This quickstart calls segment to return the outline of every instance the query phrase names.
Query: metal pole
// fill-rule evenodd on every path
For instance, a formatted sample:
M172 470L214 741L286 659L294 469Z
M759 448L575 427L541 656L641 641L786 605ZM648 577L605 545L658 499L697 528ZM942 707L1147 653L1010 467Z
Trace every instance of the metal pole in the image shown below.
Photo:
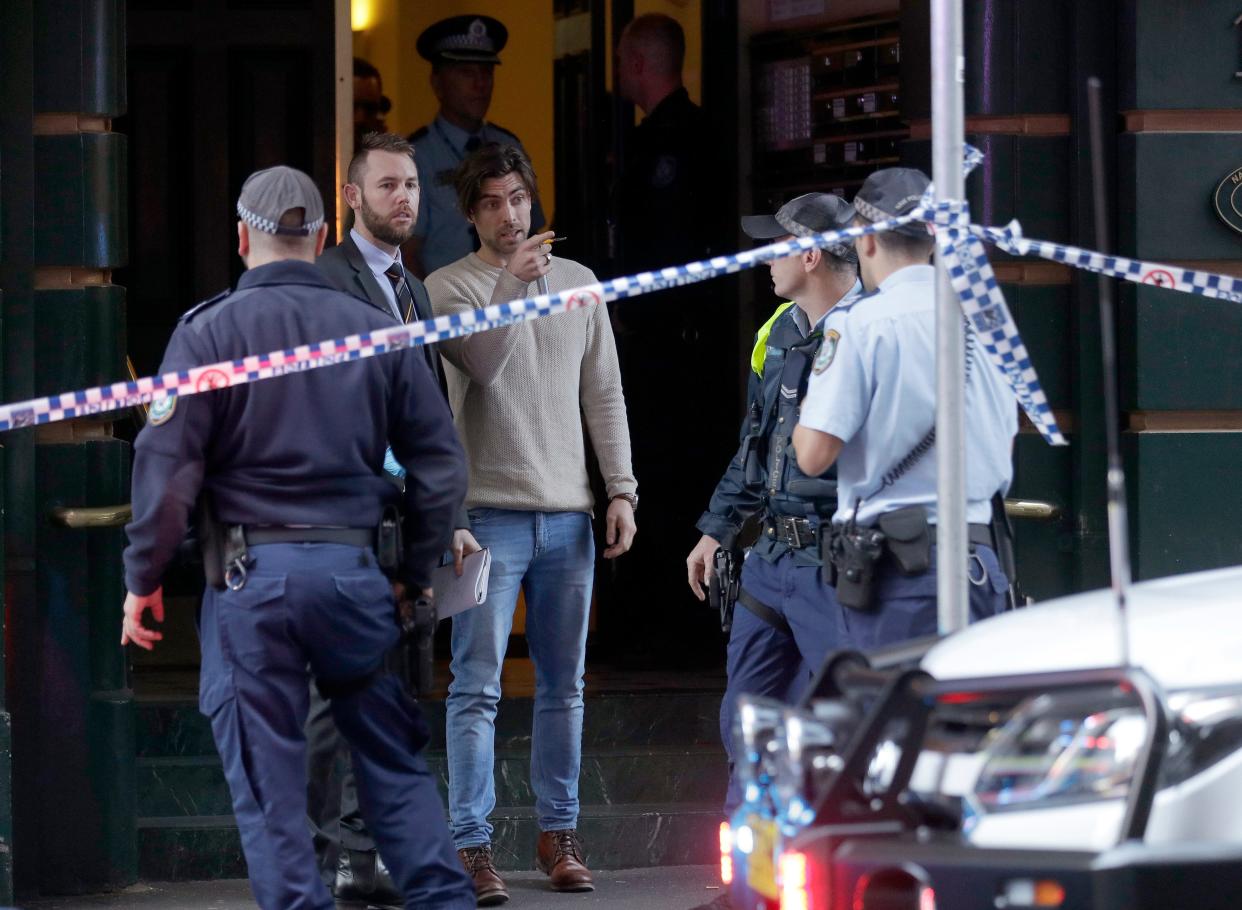
M964 341L960 306L941 255L936 253L936 295L937 381L936 397L938 622L940 633L949 633L965 626L968 621L967 539L965 483L964 374ZM933 178L937 200L960 199L964 197L963 156L964 149L963 50L962 0L933 0L931 9Z

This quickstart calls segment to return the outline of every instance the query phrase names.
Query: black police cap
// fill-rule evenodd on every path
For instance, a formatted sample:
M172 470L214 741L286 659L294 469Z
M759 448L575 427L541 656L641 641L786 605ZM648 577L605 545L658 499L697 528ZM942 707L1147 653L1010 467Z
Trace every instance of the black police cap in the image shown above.
M420 56L434 63L446 63L460 62L500 64L498 54L507 43L508 35L506 27L496 19L482 15L459 15L438 21L424 30L417 40L416 47Z

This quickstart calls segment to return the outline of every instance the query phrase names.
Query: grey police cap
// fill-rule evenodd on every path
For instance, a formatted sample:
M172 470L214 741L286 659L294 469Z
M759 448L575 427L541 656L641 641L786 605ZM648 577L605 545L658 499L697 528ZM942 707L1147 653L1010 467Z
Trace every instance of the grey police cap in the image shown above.
M918 206L930 183L930 179L920 170L909 168L890 168L877 171L868 176L854 197L854 206L860 216L871 222L878 222L905 215ZM922 222L913 222L894 229L898 233L913 237L925 238L931 234L931 226Z
M827 193L809 193L797 197L784 204L774 215L751 215L741 217L742 230L752 239L769 240L788 235L805 237L849 227L855 215L854 207L838 196ZM857 258L852 242L830 244L826 249L834 256L855 262Z
M308 236L317 232L324 222L324 209L321 195L310 177L299 170L285 166L277 166L253 173L244 183L237 204L237 215L253 229L272 235ZM302 224L298 226L281 225L281 219L292 209L302 209Z

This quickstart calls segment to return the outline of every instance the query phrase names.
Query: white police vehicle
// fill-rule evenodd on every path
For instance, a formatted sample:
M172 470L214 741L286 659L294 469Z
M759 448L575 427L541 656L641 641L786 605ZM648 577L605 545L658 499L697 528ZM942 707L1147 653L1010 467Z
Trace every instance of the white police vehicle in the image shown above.
M1242 566L1139 583L1128 590L1128 624L1109 590L1071 596L983 621L920 650L879 656L891 668L874 670L861 655L840 655L826 666L807 705L795 708L748 698L740 704L738 734L746 802L721 834L722 876L732 881L733 904L749 908L873 910L1009 910L1013 908L1234 908L1242 906Z

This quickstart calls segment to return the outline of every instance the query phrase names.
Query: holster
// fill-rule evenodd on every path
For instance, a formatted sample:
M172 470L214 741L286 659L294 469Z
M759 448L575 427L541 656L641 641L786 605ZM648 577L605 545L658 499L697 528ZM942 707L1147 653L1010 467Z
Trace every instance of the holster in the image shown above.
M225 527L216 519L213 497L205 488L198 499L197 508L196 534L202 559L204 573L207 584L218 590L225 590Z
M1006 595L1007 609L1014 609L1025 604L1025 598L1021 596L1017 578L1013 531L1009 518L1006 512L1003 496L998 492L992 498L992 520L991 525L993 540L993 545L1000 567L1005 574L1009 584Z
M404 557L401 513L396 506L391 505L384 508L376 534L376 553L378 567L390 578L397 575Z
M735 606L738 596L740 572L738 565L740 560L733 550L722 547L715 552L714 559L713 572L708 585L708 606L719 611L722 632L730 632Z
M431 598L421 594L412 600L407 598L397 603L397 622L402 634L396 650L395 670L409 694L416 699L428 695L433 688L433 656L434 634L437 618L434 602Z
M878 518L877 525L884 535L886 548L893 557L898 570L905 575L915 575L927 571L930 566L930 537L926 511L921 506L909 506L902 509L886 512Z

